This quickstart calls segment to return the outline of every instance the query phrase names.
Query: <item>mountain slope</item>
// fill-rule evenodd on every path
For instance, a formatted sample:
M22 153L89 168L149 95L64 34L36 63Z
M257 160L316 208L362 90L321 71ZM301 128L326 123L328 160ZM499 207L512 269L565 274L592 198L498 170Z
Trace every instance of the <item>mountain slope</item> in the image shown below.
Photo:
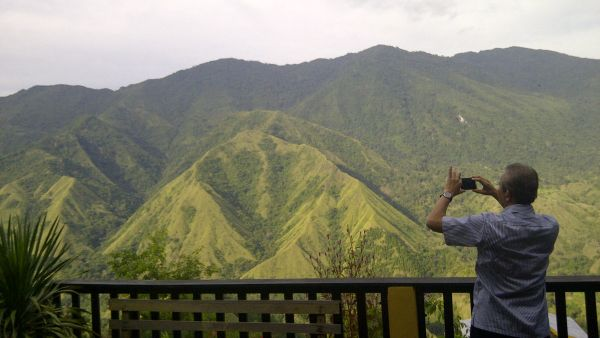
M51 215L60 215L70 230L65 240L75 243L85 264L103 270L98 248L106 248L115 234L131 229L127 236L142 243L146 232L160 226L171 227L173 255L185 247L196 247L183 234L203 245L207 259L220 264L226 276L268 276L292 272L278 269L296 262L307 272L306 252L322 248L323 234L348 225L360 230L376 223L368 235L388 259L390 275L472 274L472 251L429 247L430 235L419 235L420 224L439 192L448 164L459 165L465 175L483 175L495 180L506 163L525 161L539 170L544 190L540 192L539 210L556 214L563 227L551 267L552 273L591 273L597 270L598 255L591 249L598 233L594 201L598 178L600 110L600 61L577 58L552 52L513 48L462 54L449 58L381 46L333 59L321 59L296 65L277 66L232 59L217 60L159 79L146 81L113 91L70 86L35 87L0 99L0 217L23 212L34 213L48 209ZM495 206L479 196L465 195L450 208L453 216L482 211ZM224 227L231 249L219 242L220 223ZM571 250L572 246L584 248L584 257ZM122 245L139 245L121 238Z
M144 245L136 241L163 227L172 239L170 247L172 254L188 253L199 250L207 262L223 267L232 274L240 276L239 266L255 266L243 275L249 277L271 277L278 276L305 277L314 274L306 253L315 254L324 248L326 235L330 233L340 234L345 226L355 233L365 230L380 230L383 238L390 236L395 237L407 251L415 252L418 244L426 240L425 230L386 202L361 182L342 171L322 153L315 148L301 144L293 144L263 132L250 130L241 132L230 140L212 149L189 169L156 193L154 197L139 209L109 243L106 254L130 245ZM232 271L234 264L238 271Z

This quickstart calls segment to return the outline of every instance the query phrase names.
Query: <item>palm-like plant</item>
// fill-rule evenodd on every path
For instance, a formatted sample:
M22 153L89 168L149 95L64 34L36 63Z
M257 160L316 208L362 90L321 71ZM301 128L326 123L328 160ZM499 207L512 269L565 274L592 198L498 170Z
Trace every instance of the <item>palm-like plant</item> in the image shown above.
M57 219L50 223L46 222L46 216L40 216L35 223L31 223L27 218L9 218L7 224L0 222L0 336L5 337L19 338L40 336L47 337L68 337L73 336L73 330L88 330L81 318L79 309L54 306L53 300L61 294L69 291L57 285L54 280L58 272L73 260L66 257L68 248L60 240L63 228Z

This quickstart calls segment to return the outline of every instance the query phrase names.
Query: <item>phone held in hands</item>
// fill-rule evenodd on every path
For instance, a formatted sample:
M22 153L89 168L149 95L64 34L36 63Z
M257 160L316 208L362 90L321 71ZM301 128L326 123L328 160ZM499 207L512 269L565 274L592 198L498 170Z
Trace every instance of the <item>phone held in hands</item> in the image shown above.
M462 178L462 184L461 188L464 190L470 190L477 189L476 182L476 181L471 178Z

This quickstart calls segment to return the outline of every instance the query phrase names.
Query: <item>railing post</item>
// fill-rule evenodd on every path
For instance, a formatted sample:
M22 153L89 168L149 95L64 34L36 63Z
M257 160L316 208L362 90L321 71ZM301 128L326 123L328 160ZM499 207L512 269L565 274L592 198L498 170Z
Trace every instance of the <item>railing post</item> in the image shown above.
M568 338L567 319L566 308L565 293L564 291L555 291L556 315L557 322L558 338Z
M139 320L139 312L135 311L132 311L128 312L129 318L127 319L135 320ZM140 331L138 330L132 330L130 336L132 338L139 338L140 336ZM136 292L132 292L131 294L130 292L130 299L136 299L138 298L138 294Z
M285 314L285 322L288 323L294 323L295 319L294 318L294 314ZM293 300L293 293L289 292L285 292L284 295L284 299L287 300ZM286 338L295 338L295 333L287 333L286 336Z
M316 323L317 321L317 316L314 314L309 314L309 323ZM317 294L313 292L309 292L311 293L308 293L308 299L311 300L316 300L317 298ZM318 338L318 335L315 334L311 334L310 337L313 338Z
M368 337L367 313L366 304L366 292L359 292L356 294L357 300L357 317L358 321L359 337Z
M172 320L177 321L181 320L181 316L179 312L172 312ZM173 337L176 338L181 338L181 331L179 330L174 330L173 333ZM171 295L171 299L176 300L180 299L179 298L179 293L172 293Z
M425 306L425 294L421 288L415 287L416 299L418 322L419 338L426 338L426 329Z
M92 330L98 337L102 337L101 333L100 308L99 295L97 292L93 292L90 294L91 300L91 306L92 326Z
M471 290L469 294L470 303L471 317L473 316L472 313L473 315L474 299L474 294L472 290Z
M150 313L150 319L153 320L158 320L160 319L160 315L159 312L153 311L151 312ZM152 330L152 338L160 338L160 331L158 330ZM158 300L158 298L159 298L157 293L151 293L149 297L154 300Z
M53 296L53 304L56 308L60 308L61 306L61 295L62 294L58 293Z
M246 318L248 317L247 313L238 313L238 321L241 322L247 322L248 319ZM238 293L237 297L239 301L240 300L245 300L248 298L247 297L246 293ZM239 332L239 337L242 338L247 338L249 337L249 333L247 332Z
M384 338L389 338L390 336L389 318L388 305L388 287L381 289L380 293L381 297L382 320L382 325L383 325L382 329Z
M333 323L336 324L340 324L341 326L342 331L340 334L336 334L334 338L343 338L344 334L343 329L344 329L343 320L343 307L341 295L341 292L337 291L332 293L332 299L340 301L340 314L334 314L333 317Z
M225 321L225 314L223 313L216 313L216 321L221 322ZM223 300L224 298L223 292L219 292L215 293L215 300ZM220 338L224 338L226 337L226 333L223 331L218 331L217 333L217 337Z
M261 314L261 321L264 322L269 322L271 321L271 317L270 314L266 313L268 314ZM269 300L269 293L267 292L261 292L260 296L261 298L261 300ZM262 337L265 338L271 338L271 333L269 332L263 332Z
M72 307L77 309L80 310L80 298L79 294L73 291L71 293L71 299ZM81 330L77 329L75 331L74 329L74 334L77 338L81 338L82 334ZM76 319L80 319L81 318L80 313L76 313Z
M193 314L194 320L195 321L202 321L202 313L197 312ZM203 338L203 332L201 331L195 331L194 334L194 338ZM194 292L193 295L193 299L196 300L201 300L201 294L198 292ZM159 338L161 337L157 337L155 338Z
M110 312L112 321L113 320L118 320L119 318L119 311L111 310ZM111 337L114 338L120 338L120 331L116 329L112 329L111 332ZM111 299L115 299L118 298L118 294L116 293L110 293L110 297Z
M587 325L588 337L599 337L598 324L597 316L596 299L594 290L585 291L586 319Z
M453 305L453 299L451 291L444 291L443 294L444 313L444 317L445 337L448 338L454 338Z

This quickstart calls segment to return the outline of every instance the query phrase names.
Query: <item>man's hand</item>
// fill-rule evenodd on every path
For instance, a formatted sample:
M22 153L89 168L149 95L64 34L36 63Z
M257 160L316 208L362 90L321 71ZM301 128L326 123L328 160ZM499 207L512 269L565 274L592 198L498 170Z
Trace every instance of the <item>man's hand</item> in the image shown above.
M446 180L444 191L452 192L452 196L455 196L464 192L465 191L461 189L462 184L461 179L461 174L457 168L451 166L448 171L448 176Z
M502 207L504 207L507 205L502 201L502 197L498 189L496 189L492 183L488 180L480 176L473 176L472 179L482 184L483 188L481 189L474 189L473 192L478 193L484 195L488 195L493 197L499 202Z
M442 224L442 220L446 213L450 200L446 198L438 198L438 199L432 210L427 217L426 223L428 227L432 230L436 232L443 232ZM465 191L461 189L462 182L461 184L460 173L457 168L450 167L448 171L448 176L446 180L445 187L445 191L451 192L453 197Z
M473 192L478 193L484 195L489 195L495 197L499 196L498 195L498 191L491 182L487 179L480 176L473 176L472 179L482 184L483 188L481 189L473 189Z

